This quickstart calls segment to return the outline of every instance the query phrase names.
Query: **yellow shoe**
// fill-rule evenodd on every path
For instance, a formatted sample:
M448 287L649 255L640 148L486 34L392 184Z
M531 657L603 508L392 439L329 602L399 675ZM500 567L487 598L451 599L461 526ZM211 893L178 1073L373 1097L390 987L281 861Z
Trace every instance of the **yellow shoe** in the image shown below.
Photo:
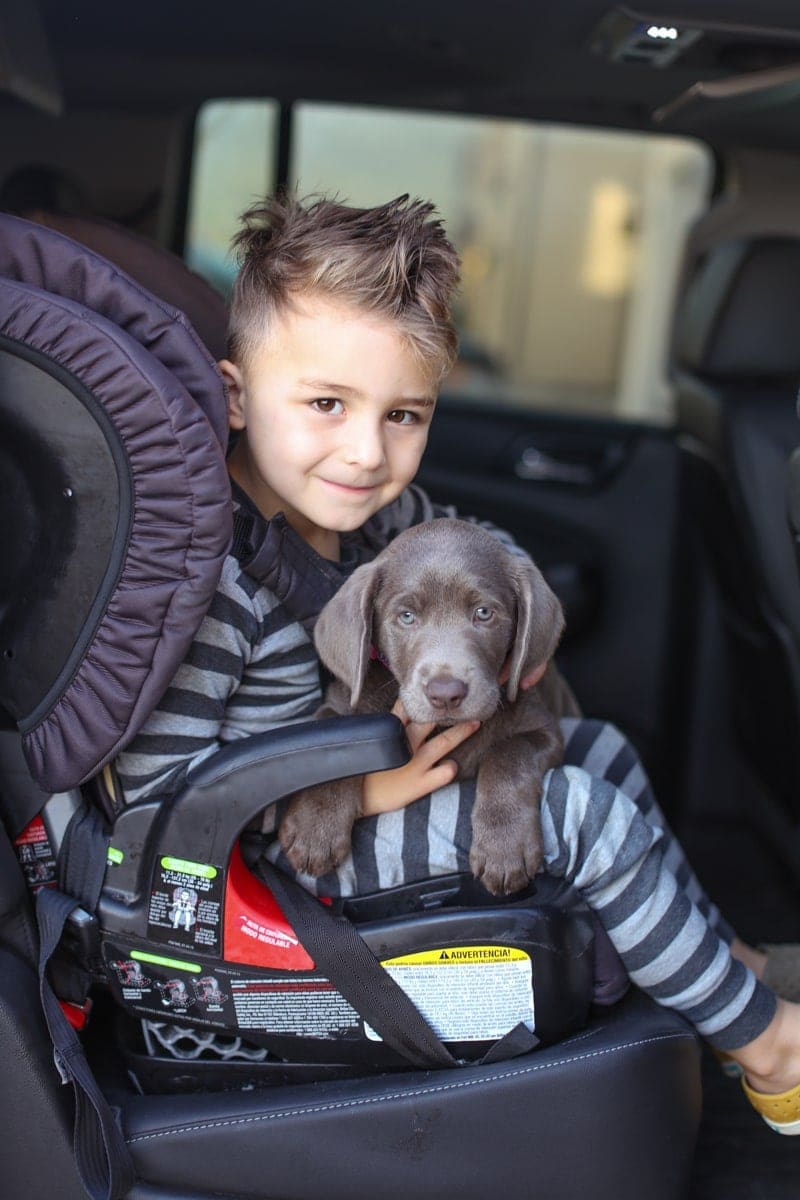
M787 1135L800 1135L800 1084L781 1094L766 1094L755 1091L742 1075L741 1084L749 1102L767 1124L776 1132Z

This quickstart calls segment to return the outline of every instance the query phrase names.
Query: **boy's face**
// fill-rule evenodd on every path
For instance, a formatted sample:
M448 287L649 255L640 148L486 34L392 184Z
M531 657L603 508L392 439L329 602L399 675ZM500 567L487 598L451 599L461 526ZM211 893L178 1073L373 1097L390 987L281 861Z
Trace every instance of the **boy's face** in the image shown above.
M436 396L435 386L392 321L313 295L301 299L294 308L276 319L260 351L241 369L227 361L219 364L228 383L230 427L242 431L229 462L231 473L267 518L282 510L292 527L325 557L338 558L338 533L357 529L380 508L396 498L416 474L425 445Z

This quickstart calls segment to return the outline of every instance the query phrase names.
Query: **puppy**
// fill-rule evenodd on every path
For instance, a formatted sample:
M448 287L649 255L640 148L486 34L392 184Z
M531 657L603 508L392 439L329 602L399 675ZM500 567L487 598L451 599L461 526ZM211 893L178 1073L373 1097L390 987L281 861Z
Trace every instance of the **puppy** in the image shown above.
M476 777L470 865L475 877L493 894L508 894L524 888L541 865L542 847L539 812L543 775L561 760L563 748L557 717L580 713L573 695L551 664L538 686L522 692L519 680L552 657L564 626L561 606L533 562L510 553L497 538L477 525L454 519L437 519L402 532L374 561L358 568L321 613L313 636L321 659L335 678L316 717L389 710L399 695L410 721L444 726L472 718L483 722L476 732L447 756L456 760L461 778ZM293 796L279 829L279 840L293 868L317 876L337 866L349 853L353 821L360 815L360 776L303 790ZM497 680L507 658L511 670L504 690Z

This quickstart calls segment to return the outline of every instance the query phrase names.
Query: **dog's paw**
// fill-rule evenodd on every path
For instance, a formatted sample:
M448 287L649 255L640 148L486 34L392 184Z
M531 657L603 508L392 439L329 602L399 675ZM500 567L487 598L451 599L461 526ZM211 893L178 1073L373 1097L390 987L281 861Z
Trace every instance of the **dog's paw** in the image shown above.
M290 805L280 825L278 837L283 851L294 870L318 878L337 867L349 856L351 844L352 820L347 812L334 813L330 806L324 809L309 798L297 797Z
M525 889L540 869L543 857L541 843L537 836L520 841L510 838L499 846L486 843L490 839L474 838L470 856L470 867L474 876L492 895L509 895Z

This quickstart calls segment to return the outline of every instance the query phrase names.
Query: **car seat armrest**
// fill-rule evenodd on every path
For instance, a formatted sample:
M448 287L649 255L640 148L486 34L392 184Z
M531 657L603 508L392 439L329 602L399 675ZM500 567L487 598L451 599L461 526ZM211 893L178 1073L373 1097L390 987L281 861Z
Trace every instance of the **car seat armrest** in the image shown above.
M227 865L238 836L259 813L280 799L304 787L344 777L399 767L409 760L409 752L403 724L389 713L303 722L249 737L231 744L190 770L185 787L174 798L149 801L127 808L118 817L113 828L103 904L128 911L132 919L148 894L154 863L165 857L216 867Z
M223 859L240 833L264 808L302 788L345 777L394 768L408 762L409 752L404 727L397 718L388 714L340 717L300 723L237 741L189 771L186 786L173 802L164 829L164 835L179 834L179 844L190 845L207 854L222 851ZM196 827L204 821L217 826L204 832Z

